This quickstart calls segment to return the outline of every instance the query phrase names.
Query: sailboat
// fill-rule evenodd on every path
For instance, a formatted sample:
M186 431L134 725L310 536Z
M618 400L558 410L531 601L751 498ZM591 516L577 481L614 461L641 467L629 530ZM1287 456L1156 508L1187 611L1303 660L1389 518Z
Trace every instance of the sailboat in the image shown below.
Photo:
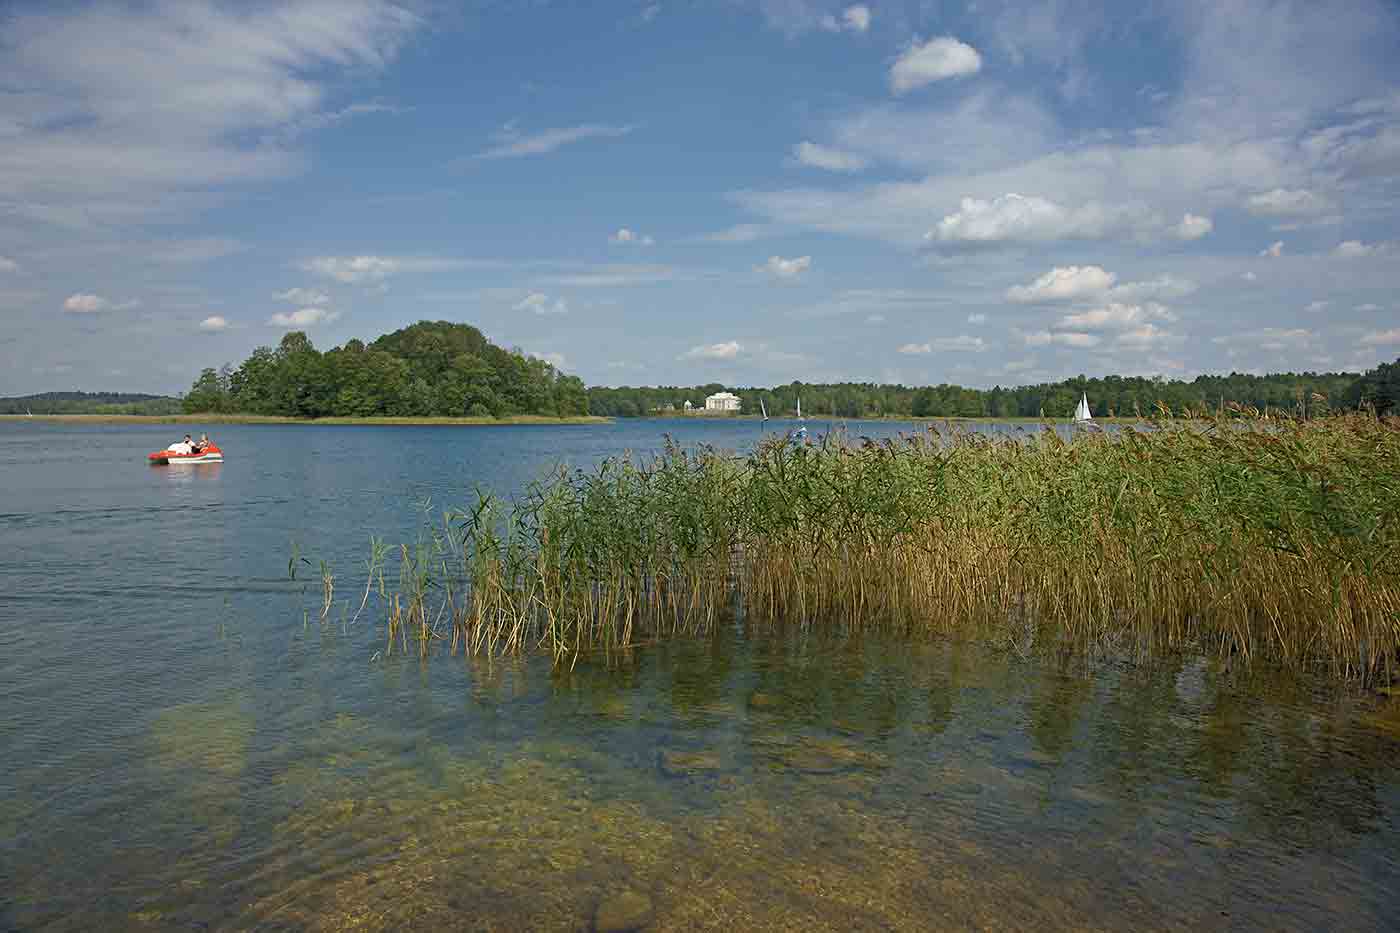
M796 404L796 413L799 426L794 433L794 438L800 440L805 440L807 436L807 429L802 415L800 397L799 395Z
M769 419L768 415L766 411L766 404L765 406L764 401L760 396L760 404L762 416L762 423L766 423Z
M1089 405L1087 401L1087 393L1082 393L1080 401L1074 413L1073 420L1076 423L1092 422L1093 419Z

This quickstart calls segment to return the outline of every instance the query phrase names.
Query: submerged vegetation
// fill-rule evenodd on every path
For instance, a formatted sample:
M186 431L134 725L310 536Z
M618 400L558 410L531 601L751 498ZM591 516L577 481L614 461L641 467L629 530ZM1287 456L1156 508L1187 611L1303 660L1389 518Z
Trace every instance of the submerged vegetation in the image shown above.
M382 549L369 566L389 615L387 651L498 653L541 648L567 664L582 651L619 649L670 633L706 630L733 612L747 625L793 624L844 629L883 628L914 635L972 629L1018 652L1201 650L1360 680L1393 679L1400 640L1400 425L1356 414L1306 422L1223 418L1208 422L1157 421L1146 430L1080 432L1069 442L1050 430L1001 440L965 433L915 435L889 442L763 443L747 459L671 446L653 460L607 460L592 472L557 472L510 506L489 495L398 552L400 586L390 595Z

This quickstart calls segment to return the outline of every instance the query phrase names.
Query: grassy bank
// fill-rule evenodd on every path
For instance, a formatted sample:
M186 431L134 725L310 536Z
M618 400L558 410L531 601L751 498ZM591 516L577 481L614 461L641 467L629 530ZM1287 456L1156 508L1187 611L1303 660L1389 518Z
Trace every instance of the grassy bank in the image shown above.
M160 416L140 416L92 414L34 415L32 420L84 424L196 424L201 425L244 424L339 425L450 425L473 426L506 425L565 425L610 423L611 418L590 416L554 417L531 415L523 415L500 418L384 417L358 418L333 417L314 419L301 419L288 417L207 413ZM31 419L24 415L0 415L0 421L26 421Z
M510 508L489 497L415 545L377 551L381 591L385 563L399 563L399 585L388 601L390 650L430 651L435 643L478 653L542 648L565 660L583 649L614 648L673 632L704 630L736 607L748 626L769 624L890 629L913 636L974 629L1015 650L1159 651L1199 649L1352 679L1393 679L1400 642L1400 426L1355 415L1311 422L1157 424L1150 432L1084 432L1068 443L1050 431L1011 441L961 433L920 435L885 444L802 446L768 443L747 459L673 448L652 462L608 461L591 473L559 473Z

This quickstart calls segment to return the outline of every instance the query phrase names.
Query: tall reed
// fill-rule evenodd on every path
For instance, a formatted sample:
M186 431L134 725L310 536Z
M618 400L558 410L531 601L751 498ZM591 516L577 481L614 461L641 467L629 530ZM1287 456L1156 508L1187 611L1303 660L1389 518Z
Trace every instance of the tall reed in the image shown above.
M562 662L588 650L614 650L669 634L708 630L734 608L746 624L892 629L912 635L972 628L1027 649L1155 651L1198 647L1295 668L1322 668L1339 678L1394 678L1400 637L1400 433L1395 424L1360 415L1308 421L1248 419L1224 412L1211 420L1158 420L1147 430L1080 432L1070 441L1049 430L1008 440L957 432L920 434L884 442L827 440L818 446L770 439L742 460L705 448L692 452L670 443L656 458L608 460L591 472L556 472L510 507L485 493L428 549L401 548L401 589L391 602L389 634L405 651L410 631L424 654L436 637L471 653L545 649Z

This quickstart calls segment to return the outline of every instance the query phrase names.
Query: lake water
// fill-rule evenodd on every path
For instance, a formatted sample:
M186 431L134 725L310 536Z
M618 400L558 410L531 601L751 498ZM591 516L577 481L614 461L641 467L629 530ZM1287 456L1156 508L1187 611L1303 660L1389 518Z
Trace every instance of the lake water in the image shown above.
M1185 657L1148 666L1021 659L958 640L920 642L723 632L554 672L544 659L380 658L381 620L318 625L316 573L287 579L291 549L335 568L338 600L358 600L370 535L411 535L424 506L465 506L475 485L508 493L557 462L586 467L606 455L655 450L668 430L682 441L742 449L758 435L756 423L684 421L548 428L221 426L211 432L229 457L223 465L155 469L143 460L185 428L0 423L0 929L588 929L597 904L627 890L649 899L653 929L1395 929L1400 926L1400 716L1393 700L1283 681ZM887 436L910 425L851 424L851 435Z

